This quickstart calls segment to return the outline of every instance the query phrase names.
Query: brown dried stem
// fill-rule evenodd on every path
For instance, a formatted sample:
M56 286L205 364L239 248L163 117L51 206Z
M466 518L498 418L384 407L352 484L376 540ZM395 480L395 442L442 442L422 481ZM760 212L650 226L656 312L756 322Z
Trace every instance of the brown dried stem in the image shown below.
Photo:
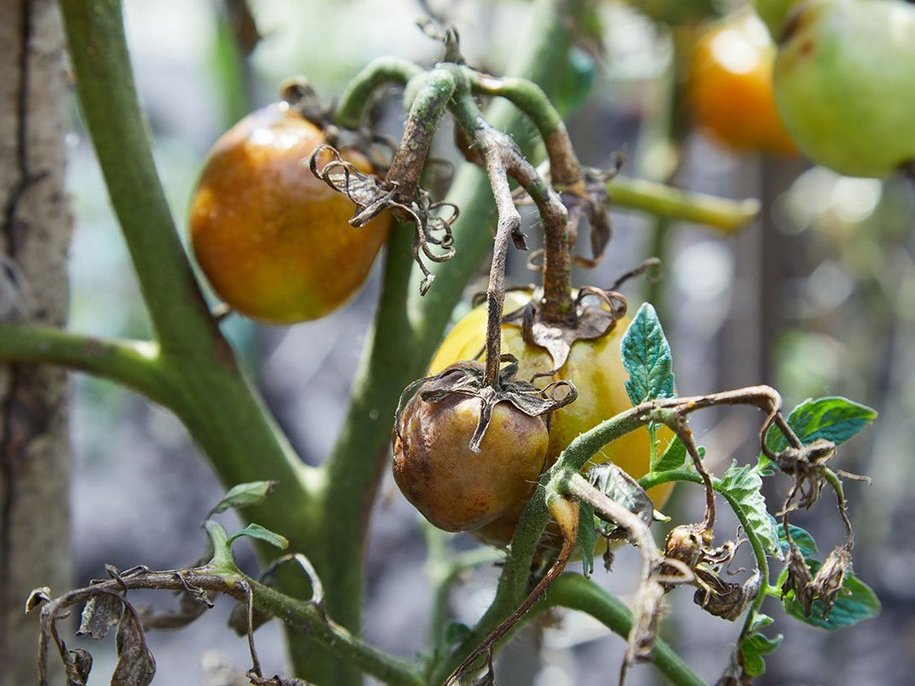
M665 590L663 583L689 583L694 578L691 570L677 560L666 560L658 548L648 526L638 514L631 511L596 488L581 474L576 472L563 482L561 488L575 498L589 504L601 518L627 531L630 539L638 548L642 557L642 569L639 589L635 595L634 622L629 636L626 654L621 670L619 684L623 686L629 665L649 657L656 637L656 627ZM662 569L665 564L678 570L681 574L675 578L662 575Z
M472 668L481 655L488 654L491 665L492 647L509 632L540 598L547 589L564 570L570 559L576 543L579 523L579 515L578 506L570 503L570 517L564 519L566 526L563 531L563 544L557 557L545 575L541 578L521 604L486 637L454 670L445 681L445 686L451 686L458 683L461 676Z
M494 163L500 176L510 176L521 185L535 203L542 219L545 237L544 284L544 298L540 319L550 322L567 322L574 319L575 313L571 292L571 269L572 265L568 213L559 196L522 155L511 137L495 129L485 121L471 96L462 72L456 72L457 91L451 105L458 125L480 149L488 172ZM497 154L498 162L491 161Z
M442 115L455 90L455 82L450 70L446 68L436 68L427 75L410 110L403 134L385 178L387 182L398 184L394 197L401 202L408 203L412 201L417 191L430 146Z

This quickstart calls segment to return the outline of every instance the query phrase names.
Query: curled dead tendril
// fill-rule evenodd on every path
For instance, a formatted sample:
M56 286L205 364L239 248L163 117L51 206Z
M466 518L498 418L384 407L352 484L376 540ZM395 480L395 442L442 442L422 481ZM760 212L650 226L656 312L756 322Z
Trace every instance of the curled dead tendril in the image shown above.
M412 248L412 256L424 275L419 291L425 296L435 277L425 264L424 259L440 264L451 259L455 253L452 227L459 214L459 209L454 204L445 202L433 202L428 192L419 188L415 197L407 204L397 198L398 184L390 183L372 174L366 174L353 164L342 159L336 148L323 144L316 147L309 159L309 167L313 174L335 191L345 195L356 205L356 212L348 222L355 227L361 227L385 210L390 211L398 221L412 222L416 228ZM445 217L439 214L439 210L449 210ZM321 165L318 161L328 159Z

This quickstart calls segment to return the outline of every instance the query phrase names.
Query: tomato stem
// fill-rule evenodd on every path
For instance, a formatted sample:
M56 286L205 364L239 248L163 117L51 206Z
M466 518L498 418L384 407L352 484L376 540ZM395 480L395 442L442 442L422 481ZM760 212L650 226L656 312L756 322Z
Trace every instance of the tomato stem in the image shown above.
M333 117L336 124L342 128L357 129L363 124L370 105L378 91L392 84L404 86L412 79L424 73L424 69L411 61L394 57L381 57L372 61L348 83L337 104Z
M507 99L529 117L537 128L544 142L550 163L550 172L554 188L579 194L584 192L582 169L561 116L540 87L529 80L515 77L499 78L477 72L465 67L464 71L470 80L473 93L501 97Z
M440 120L455 89L455 82L450 68L438 67L427 74L411 107L404 131L385 179L388 182L397 184L395 198L408 203L412 201L417 191L430 146Z

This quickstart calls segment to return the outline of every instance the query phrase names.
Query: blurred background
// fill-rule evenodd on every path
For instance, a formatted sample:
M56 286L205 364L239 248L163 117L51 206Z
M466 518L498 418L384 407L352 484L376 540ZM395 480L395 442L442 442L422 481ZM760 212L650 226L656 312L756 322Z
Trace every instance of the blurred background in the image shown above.
M841 449L838 467L873 477L874 485L848 484L856 531L855 572L873 586L883 603L882 616L834 635L782 618L775 604L769 610L786 639L758 684L910 684L915 666L915 505L912 500L915 429L915 187L909 182L844 178L795 156L737 151L694 124L684 103L682 67L703 13L726 9L708 2L681 3L698 11L669 14L661 2L601 3L599 31L584 41L560 104L572 112L566 121L585 164L607 168L618 150L626 153L625 173L733 198L758 197L764 205L760 218L735 234L615 211L613 239L601 267L575 275L578 284L606 285L650 255L663 258L660 281L637 280L625 288L633 310L645 298L654 302L672 345L679 393L695 394L760 383L776 385L789 408L808 397L842 394L880 411L878 425ZM415 26L430 8L416 0L125 1L128 34L141 97L152 127L158 164L176 219L185 217L193 185L211 143L246 112L276 99L279 82L292 75L306 75L322 98L330 102L371 58L390 53L431 65L441 49ZM223 491L172 415L109 383L80 375L75 382L73 429L76 455L72 501L79 586L103 574L104 564L169 568L190 564L203 548L198 524ZM333 445L378 289L374 276L353 302L325 319L289 328L262 327L235 316L226 324L233 340L300 454L317 464ZM93 153L74 104L68 181L77 222L72 259L72 329L101 335L144 337L148 324ZM424 647L432 599L424 568L425 547L420 519L388 479L378 501L369 540L366 638L401 655L411 656ZM567 614L512 643L501 662L498 684L591 685L614 683L624 643L583 615ZM226 603L189 628L150 637L160 670L154 683L175 686L230 684L246 667L246 646L225 627ZM467 62L499 74L531 9L525 1L428 2L459 28ZM662 633L710 683L720 676L739 627L703 614L686 590L673 593ZM699 416L695 428L715 463L755 459L759 415L751 410ZM498 570L485 567L468 575L453 593L458 620L471 623L486 606ZM842 536L829 498L796 519L829 550ZM638 557L623 550L610 575L598 570L597 581L624 597L633 590ZM281 634L274 622L256 634L266 674L283 671ZM702 491L681 486L665 511L694 519L702 512ZM396 135L403 119L398 93L391 93L373 112L382 130ZM628 683L644 686L665 683L650 667L635 667ZM518 284L532 280L523 255L514 255L510 278ZM457 162L448 134L443 131L435 155ZM95 683L105 683L104 655L96 648ZM784 480L768 495L781 499Z

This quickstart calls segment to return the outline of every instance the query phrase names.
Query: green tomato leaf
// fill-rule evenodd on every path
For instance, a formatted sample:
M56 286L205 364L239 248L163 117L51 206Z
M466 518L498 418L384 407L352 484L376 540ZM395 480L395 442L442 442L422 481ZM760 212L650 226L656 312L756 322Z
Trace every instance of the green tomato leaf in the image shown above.
M578 544L581 550L582 560L582 572L587 579L592 574L594 569L593 562L593 553L597 540L597 535L595 519L593 509L590 504L581 501L579 504L580 509L578 533Z
M774 522L767 510L765 499L761 492L762 480L755 468L747 466L738 466L736 460L722 477L718 485L718 489L728 494L737 506L742 510L751 533L759 538L764 548L769 555L780 558L782 554L777 530Z
M258 505L264 502L277 485L277 481L258 481L239 484L231 488L210 512L207 518L233 508L238 509Z
M772 639L761 633L756 632L749 635L739 642L739 650L743 659L744 671L749 677L758 677L765 673L765 664L764 657L777 649L783 640L783 635L779 634Z
M682 441L676 436L670 443L665 451L650 469L654 472L662 472L675 470L684 466L687 456L686 448Z
M850 626L864 620L875 617L879 614L881 607L880 601L870 587L855 576L852 571L848 570L841 590L828 616L824 617L824 606L821 600L813 601L811 616L805 616L802 605L796 601L793 590L782 598L783 607L787 614L804 623L831 631ZM820 562L811 559L808 564L813 575L819 570Z
M877 416L877 412L871 408L851 401L843 397L834 396L807 400L794 408L788 417L787 422L805 445L819 439L826 439L838 445L848 440L872 423ZM788 442L775 426L766 431L766 445L775 454L788 448Z
M229 544L242 537L246 537L262 541L282 550L287 548L289 544L288 539L255 523L251 523L243 529L232 535L228 540Z
M803 528L789 524L790 535L806 561L816 560L818 555L818 550L816 542L812 535ZM788 552L790 545L783 528L773 517L772 522L777 531L780 545L783 552Z
M674 377L670 347L654 309L650 304L645 303L639 309L623 337L621 345L623 366L630 376L625 383L628 396L634 405L649 400L674 397Z

